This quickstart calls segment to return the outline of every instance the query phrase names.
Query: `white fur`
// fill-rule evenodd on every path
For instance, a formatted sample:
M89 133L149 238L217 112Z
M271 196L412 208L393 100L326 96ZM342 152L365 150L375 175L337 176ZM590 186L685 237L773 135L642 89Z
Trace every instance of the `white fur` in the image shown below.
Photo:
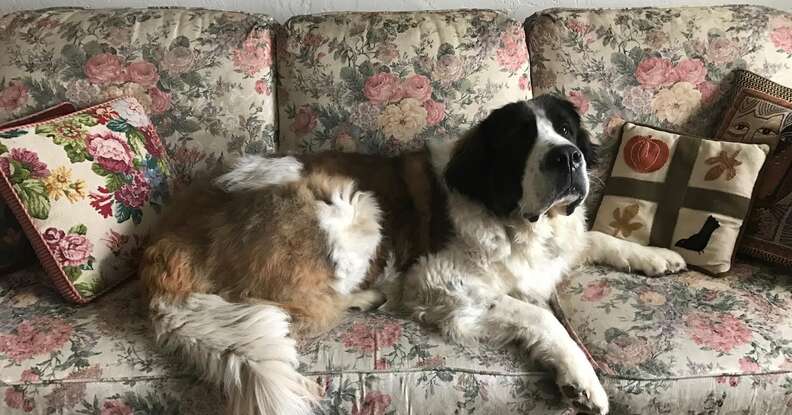
M445 336L457 342L484 340L504 343L519 340L534 358L554 368L559 387L570 386L588 398L569 398L580 409L594 407L598 413L608 413L608 398L585 355L546 306L557 284L563 276L579 259L579 253L586 248L584 210L579 207L571 216L545 215L533 223L519 219L505 220L495 217L480 205L451 190L449 194L449 214L456 236L443 250L421 259L405 276L403 304L415 319L438 326ZM442 172L451 144L435 144L429 146L436 172Z
M232 170L215 179L215 185L228 192L253 190L272 185L284 184L298 180L301 176L303 165L295 158L291 156L269 158L258 155L246 155L237 160Z
M152 302L151 311L157 340L163 347L182 353L211 382L222 385L229 398L230 413L236 415L309 415L318 400L318 387L296 371L298 364L298 354L295 347L295 341L289 338L289 316L282 310L274 305L233 304L216 295L204 294L191 294L185 301L177 303L169 303L162 300Z
M381 239L380 222L381 213L375 198L370 192L356 191L353 181L348 181L333 192L330 203L319 201L316 206L319 224L326 235L329 248L329 255L335 266L335 277L334 288L340 294L345 295L349 294L358 287L365 277Z
M588 262L608 265L620 270L641 272L650 277L674 273L685 269L686 263L682 256L675 251L663 248L644 246L617 238L607 234L595 231L587 232L588 245L585 251L586 255L584 259Z

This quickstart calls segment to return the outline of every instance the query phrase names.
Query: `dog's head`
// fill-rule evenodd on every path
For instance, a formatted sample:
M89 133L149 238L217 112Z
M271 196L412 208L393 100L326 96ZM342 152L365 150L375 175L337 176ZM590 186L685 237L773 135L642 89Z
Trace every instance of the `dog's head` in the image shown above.
M471 199L480 203L499 217L521 217L533 222L550 209L556 207L564 207L564 212L569 216L582 202L589 191L588 169L595 164L595 151L587 133L581 125L581 119L573 104L565 100L545 94L531 100L512 103L495 110L465 137L452 155L445 171L445 179L450 189L457 191Z

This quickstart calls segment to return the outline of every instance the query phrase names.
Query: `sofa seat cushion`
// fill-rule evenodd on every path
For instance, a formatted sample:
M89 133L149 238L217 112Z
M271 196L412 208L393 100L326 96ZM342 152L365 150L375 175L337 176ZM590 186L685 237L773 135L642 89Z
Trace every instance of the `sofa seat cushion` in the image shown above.
M531 97L528 56L524 32L518 23L501 13L489 10L453 10L447 11L368 13L334 13L293 17L284 24L284 31L279 37L277 54L279 85L279 149L285 151L313 151L330 149L371 153L392 154L421 147L427 138L461 134L494 109L510 102Z
M781 413L791 410L766 410L771 403L779 408L792 404L792 274L739 260L725 277L717 278L694 272L652 279L641 275L623 273L597 267L584 268L573 275L559 287L559 303L568 322L608 380L608 391L618 398L614 401L632 402L631 413L655 413L666 404L675 409L666 413L680 413L703 408L708 395L729 409L759 411L750 413Z
M37 413L99 413L106 407L121 407L117 413L127 413L124 408L129 407L137 414L220 414L221 395L212 388L205 386L175 358L159 353L142 303L139 280L129 281L91 303L78 307L63 302L55 291L37 282L42 276L42 270L32 268L3 276L0 283L0 414L25 412L26 408ZM488 346L460 346L446 343L429 329L380 313L352 315L336 328L320 337L300 342L301 371L324 386L326 391L322 413L385 413L373 411L378 407L387 408L387 413L446 413L450 412L563 414L565 410L548 375L515 350L502 351Z

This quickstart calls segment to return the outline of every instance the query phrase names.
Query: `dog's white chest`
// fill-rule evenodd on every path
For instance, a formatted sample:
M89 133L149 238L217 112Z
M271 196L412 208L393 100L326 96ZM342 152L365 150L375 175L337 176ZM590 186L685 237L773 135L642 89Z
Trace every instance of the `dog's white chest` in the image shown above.
M568 268L568 260L557 252L550 252L545 244L538 243L526 244L513 242L511 254L498 264L498 271L504 278L510 282L510 291L515 291L544 299L548 299Z

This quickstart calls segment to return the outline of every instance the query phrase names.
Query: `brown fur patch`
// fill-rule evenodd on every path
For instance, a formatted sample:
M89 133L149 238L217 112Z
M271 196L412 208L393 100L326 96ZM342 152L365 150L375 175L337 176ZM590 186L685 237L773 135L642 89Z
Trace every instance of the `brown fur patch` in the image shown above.
M373 192L383 213L383 239L368 275L369 280L380 273L390 252L395 252L398 269L405 270L420 256L439 249L449 237L450 224L447 217L445 196L432 171L426 151L393 158L341 153L321 153L297 157L304 163L304 176L296 182L249 191L226 193L206 183L193 186L178 196L163 216L159 232L153 236L152 243L146 251L141 273L150 298L165 297L178 300L192 292L220 294L230 301L278 304L292 315L298 335L312 335L331 328L342 316L349 301L337 293L332 286L335 276L325 236L319 225L316 213L316 201L329 202L334 190L354 179L358 189Z

